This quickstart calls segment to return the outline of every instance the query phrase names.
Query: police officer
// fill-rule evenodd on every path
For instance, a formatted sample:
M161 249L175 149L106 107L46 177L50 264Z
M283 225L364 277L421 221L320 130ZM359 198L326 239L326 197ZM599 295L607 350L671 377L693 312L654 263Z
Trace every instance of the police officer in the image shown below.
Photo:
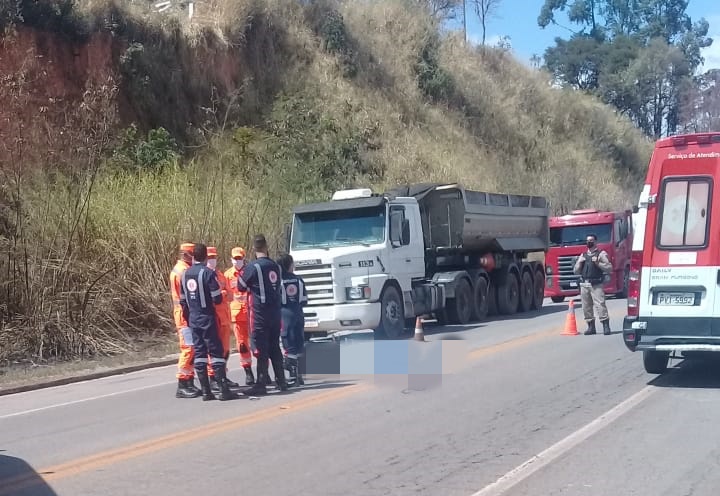
M214 270L209 269L206 265L207 257L207 247L203 244L196 244L193 253L193 265L182 274L180 302L184 316L191 330L194 349L194 368L200 383L204 402L216 399L212 392L207 370L208 355L217 381L220 387L220 401L232 399L235 395L230 391L226 378L226 361L216 318L215 306L222 303L222 292Z
M603 334L607 335L611 334L603 286L607 277L612 270L612 266L605 251L597 248L597 238L595 234L589 234L586 239L587 251L577 258L574 268L574 273L581 275L581 298L584 316L588 326L585 335L596 335L594 307L598 306L600 322L603 326Z
M261 395L266 394L266 381L269 373L268 357L272 363L277 386L280 390L284 391L288 388L284 373L282 352L280 348L281 318L281 268L268 257L268 247L264 235L258 235L254 238L253 247L257 258L246 266L243 272L238 278L238 288L244 288L248 291L250 299L249 303L251 315L251 331L257 351L257 379L255 384L244 394L248 395Z
M303 371L304 345L304 318L303 307L308 300L305 284L302 278L294 274L294 261L292 255L286 254L277 259L282 271L282 308L281 312L282 320L282 340L286 355L286 367L290 374L290 385L304 385L302 375Z

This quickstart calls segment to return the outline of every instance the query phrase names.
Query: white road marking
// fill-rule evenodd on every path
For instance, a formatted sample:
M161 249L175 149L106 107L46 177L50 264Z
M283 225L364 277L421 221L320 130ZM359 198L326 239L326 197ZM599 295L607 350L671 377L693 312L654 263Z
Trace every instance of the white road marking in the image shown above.
M176 381L164 382L155 384L111 393L60 403L45 406L4 415L0 415L0 419L9 418L47 410L55 408L77 404L96 400L120 395L160 387L173 383Z
M580 444L647 399L647 398L657 390L651 386L647 386L589 423L507 473L501 477L495 482L472 494L471 496L497 496L501 495L542 468L548 465Z

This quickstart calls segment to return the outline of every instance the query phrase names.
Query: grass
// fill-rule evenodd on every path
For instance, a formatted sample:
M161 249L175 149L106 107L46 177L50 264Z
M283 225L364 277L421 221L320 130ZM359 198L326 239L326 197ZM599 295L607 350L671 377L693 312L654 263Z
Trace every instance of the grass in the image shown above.
M457 181L478 190L547 195L556 214L583 207L618 209L634 204L652 145L625 119L587 96L552 88L546 75L526 68L501 50L466 47L456 36L441 34L434 21L406 0L320 2L311 7L284 0L219 0L200 3L193 23L183 16L149 14L138 2L80 0L50 23L42 15L28 16L0 40L7 53L25 53L0 82L2 102L0 134L0 274L0 364L34 364L144 352L165 346L173 332L167 280L179 243L194 239L218 246L225 267L229 250L237 244L246 246L254 233L265 232L277 253L292 204L326 198L333 189L370 185L379 190L400 183ZM22 44L27 29L44 30L55 48L64 43L114 57L113 71L63 83L76 88L64 99L48 100L47 91L61 74L50 58Z

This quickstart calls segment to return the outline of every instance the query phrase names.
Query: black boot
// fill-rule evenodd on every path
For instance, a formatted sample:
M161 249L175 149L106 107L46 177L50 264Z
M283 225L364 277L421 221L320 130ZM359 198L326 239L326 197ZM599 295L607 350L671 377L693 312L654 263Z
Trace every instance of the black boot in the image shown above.
M203 401L215 400L216 398L212 391L209 378L206 369L201 371L197 371L198 378L201 386L202 393L202 397Z
M212 393L219 393L221 389L219 384L215 375L211 376L209 376L209 380Z
M228 378L227 377L227 369L225 372L225 377L224 382L231 388L238 388L240 385L236 382L233 381Z
M603 334L606 335L610 335L611 333L610 325L609 323L609 319L608 319L601 321L601 322L603 326Z
M220 388L219 401L225 401L238 398L236 394L230 390L224 367L224 364L222 367L215 369L215 376Z
M298 357L297 362L296 373L297 383L300 387L305 384L304 382L303 375L305 372L305 358L304 353Z
M244 368L246 376L246 380L245 383L247 386L251 386L255 384L255 379L251 366L248 366Z
M265 369L265 384L268 385L272 385L272 380L269 374L270 361L269 358L267 362L267 366Z
M272 360L273 369L275 377L276 383L276 387L281 391L288 391L288 386L283 365L283 360L282 355Z
M178 387L176 393L176 398L195 398L201 395L200 391L195 388L193 383L193 379L189 379L185 380L181 379L178 382Z
M587 321L588 328L587 329L584 333L584 335L592 335L596 334L595 320L590 320L592 321Z
M257 380L254 385L253 385L243 393L246 396L261 396L267 394L267 389L268 365L266 361L264 364L258 361L257 370Z
M285 359L285 367L289 374L288 382L288 386L293 386L298 385L298 373L297 358L287 357Z

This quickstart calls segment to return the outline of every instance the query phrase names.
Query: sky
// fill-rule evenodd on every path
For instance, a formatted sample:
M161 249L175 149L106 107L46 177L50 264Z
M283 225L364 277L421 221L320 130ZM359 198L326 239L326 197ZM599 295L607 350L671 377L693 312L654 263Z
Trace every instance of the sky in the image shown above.
M487 29L486 44L495 44L501 37L506 36L510 38L510 43L517 58L529 65L533 53L542 56L546 48L554 44L554 38L558 36L566 38L570 35L569 31L558 26L550 25L544 29L538 26L536 21L545 0L501 0L496 17L490 19ZM694 22L703 17L710 23L709 35L716 41L702 52L706 62L701 70L720 68L720 0L689 0L687 12ZM481 27L468 2L468 39L479 43L482 35ZM462 19L455 23L461 27Z

